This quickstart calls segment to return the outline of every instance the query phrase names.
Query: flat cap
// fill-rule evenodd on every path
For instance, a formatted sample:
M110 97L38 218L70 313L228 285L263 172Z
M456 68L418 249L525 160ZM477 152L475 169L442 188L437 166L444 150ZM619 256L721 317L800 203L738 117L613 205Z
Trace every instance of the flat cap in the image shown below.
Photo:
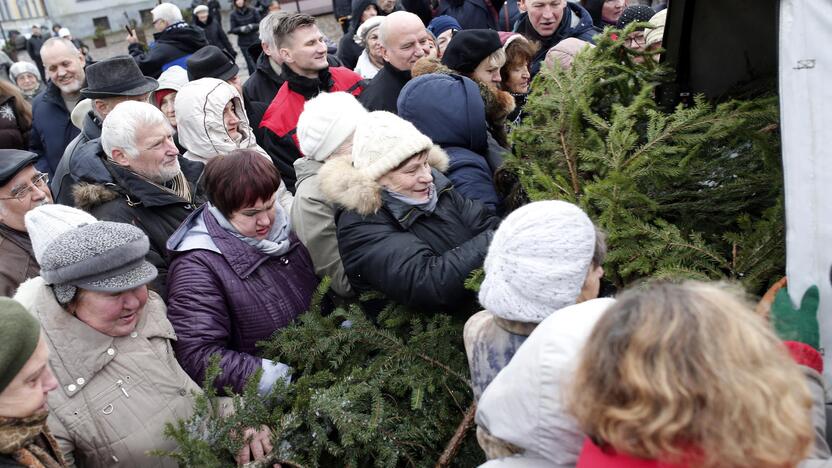
M0 149L0 187L4 186L22 169L30 164L34 163L38 156L37 154L27 151L11 149Z

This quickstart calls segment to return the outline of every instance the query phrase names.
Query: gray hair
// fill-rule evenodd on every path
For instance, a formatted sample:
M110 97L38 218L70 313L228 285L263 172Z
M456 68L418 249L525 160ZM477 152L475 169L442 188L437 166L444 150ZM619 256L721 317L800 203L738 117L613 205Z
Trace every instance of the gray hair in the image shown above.
M136 146L136 132L138 128L161 125L170 126L164 114L156 107L146 102L126 101L118 104L103 122L101 134L101 145L107 157L111 158L114 149L119 149L132 159L139 156L139 150Z
M165 20L169 25L184 21L179 7L171 3L162 3L151 10L153 21L160 20Z
M74 54L80 54L80 52L74 44L69 40L65 38L56 37L52 37L44 42L40 49L41 54L45 49L50 48L58 44L62 44L70 50Z
M269 45L269 47L274 48L276 44L274 36L275 32L281 21L283 19L289 15L289 13L283 10L271 13L261 20L259 24L259 38L261 42Z

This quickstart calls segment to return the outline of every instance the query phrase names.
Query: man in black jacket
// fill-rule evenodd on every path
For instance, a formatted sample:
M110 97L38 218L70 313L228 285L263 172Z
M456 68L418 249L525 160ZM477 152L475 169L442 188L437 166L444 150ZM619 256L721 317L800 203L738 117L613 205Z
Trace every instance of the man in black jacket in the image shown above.
M411 70L416 61L430 53L428 33L419 17L412 13L400 11L389 14L380 28L380 39L383 50L384 65L358 99L369 111L386 111L397 114L397 101L400 91L411 78Z
M46 76L45 71L41 57L40 50L44 43L49 38L43 36L39 26L33 24L31 31L31 36L26 42L26 48L30 57L35 63L39 71L41 76Z
M193 25L198 28L202 29L206 37L207 42L227 52L232 58L236 58L237 54L230 42L226 34L223 30L218 16L215 17L209 14L209 7L205 5L198 5L193 12L194 16Z
M102 150L99 155L112 178L112 183L79 184L75 190L75 205L102 220L134 224L147 234L151 246L146 259L157 267L159 274L153 284L155 290L164 298L167 269L165 245L168 239L190 213L205 200L198 190L198 182L204 167L202 163L187 160L180 156L173 142L173 131L162 112L148 103L136 102L125 102L118 105L103 123L101 141Z
M195 28L184 22L179 8L172 3L162 3L154 8L151 12L156 32L154 36L155 41L151 44L149 52L145 52L134 34L128 34L127 39L129 53L137 63L145 76L156 78L165 70L171 66L176 65L186 68L186 60L194 52L208 44L203 31Z

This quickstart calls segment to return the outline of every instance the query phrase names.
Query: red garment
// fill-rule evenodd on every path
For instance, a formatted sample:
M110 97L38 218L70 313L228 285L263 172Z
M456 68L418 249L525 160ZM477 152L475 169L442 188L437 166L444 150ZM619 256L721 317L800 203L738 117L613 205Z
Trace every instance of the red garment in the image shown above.
M798 341L783 341L793 359L797 364L809 367L813 369L819 373L823 373L823 358L819 352L809 345Z
M694 466L686 464L673 464L665 463L654 460L643 459L622 453L617 453L613 448L609 447L603 449L594 444L588 437L584 443L576 468L686 468Z
M280 138L290 135L293 142L299 148L297 137L295 132L298 120L306 101L302 95L291 90L288 82L284 82L273 100L267 109L260 124L260 128L267 128ZM356 96L360 94L362 89L359 84L363 78L351 70L343 67L330 67L329 72L334 83L328 92L346 91Z

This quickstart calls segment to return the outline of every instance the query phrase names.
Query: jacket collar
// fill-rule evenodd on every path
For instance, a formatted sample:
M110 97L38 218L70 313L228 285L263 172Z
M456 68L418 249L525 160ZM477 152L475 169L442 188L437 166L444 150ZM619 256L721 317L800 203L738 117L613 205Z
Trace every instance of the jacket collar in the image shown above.
M270 61L269 56L262 52L257 60L256 69L268 77L272 81L276 83L282 84L283 80L275 71L271 65Z
M411 70L400 70L388 62L385 61L382 68L388 74L395 78L402 86L408 82L412 77Z
M322 92L329 92L333 85L333 81L328 66L319 72L318 78L312 79L301 76L296 73L287 66L283 67L283 73L290 90L303 96L305 100L309 100Z
M86 114L83 123L83 127L82 132L87 140L91 140L99 138L101 137L102 124L101 120L94 115L92 111L91 111Z
M69 397L73 396L119 353L118 344L122 340L135 338L130 335L123 337L110 337L95 330L69 313L58 304L51 289L41 278L37 277L22 284L16 297L38 316L50 344L51 352L50 361L63 390ZM135 330L136 337L153 338L159 337L175 341L176 336L171 324L166 317L166 309L163 301L157 294L149 292L148 299Z
M63 99L60 89L53 81L49 81L46 88L44 92L43 100L49 102L65 111L68 115L69 112Z
M163 190L151 182L120 166L104 159L104 164L112 176L114 183L109 187L123 194L131 206L141 205L147 207L157 207L176 204L192 203L192 200L186 200L168 191ZM204 167L202 163L191 161L179 156L180 167L190 186L193 198L197 199L198 182Z
M392 214L403 229L409 229L420 217L428 215L422 211L391 197L382 197L382 203L385 209ZM445 191L451 187L451 182L440 171L433 169L432 171L437 197L441 197Z

